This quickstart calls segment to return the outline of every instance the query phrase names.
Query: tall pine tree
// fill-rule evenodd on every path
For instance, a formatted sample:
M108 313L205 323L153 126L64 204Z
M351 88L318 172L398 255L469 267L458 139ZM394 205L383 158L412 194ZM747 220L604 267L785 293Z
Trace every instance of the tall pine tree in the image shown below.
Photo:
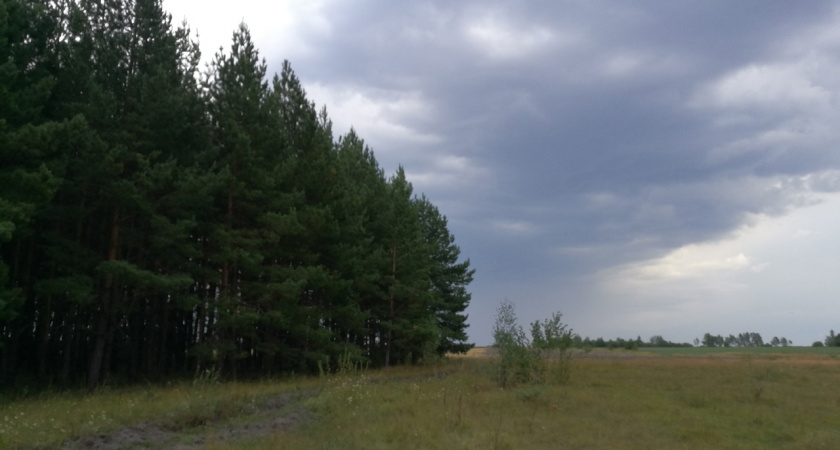
M437 354L442 355L449 353L464 353L474 345L466 343L467 316L463 314L469 304L471 296L467 289L475 271L471 269L469 259L459 263L460 251L447 227L447 218L422 194L415 202L418 206L420 219L423 225L425 242L429 247L431 266L429 275L431 280L433 299L432 306L439 335Z
M337 365L340 357L382 365L417 361L431 354L465 350L467 286L473 276L468 261L462 263L444 217L425 197L416 198L402 168L388 180L371 152L353 130L335 142L326 109L316 110L287 61L271 82L266 82L266 68L244 24L235 32L229 54L218 53L201 83L195 79L199 53L186 28L174 28L160 0L56 0L49 2L0 0L0 233L0 370L4 387L31 376L44 383L99 385L106 378L157 379L214 365L227 375L306 371Z

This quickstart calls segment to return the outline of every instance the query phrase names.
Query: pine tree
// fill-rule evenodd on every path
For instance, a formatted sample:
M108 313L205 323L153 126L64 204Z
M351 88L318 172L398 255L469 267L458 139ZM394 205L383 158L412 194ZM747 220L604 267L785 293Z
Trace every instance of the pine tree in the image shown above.
M34 322L25 313L33 311L33 305L27 301L32 295L35 275L31 269L32 252L29 243L36 233L38 213L53 199L60 178L61 162L56 153L61 145L71 145L65 124L54 122L49 115L50 99L56 79L56 56L53 50L59 31L55 14L40 3L3 0L0 4L0 162L0 241L0 361L0 378L9 381L14 377L21 357L26 355L18 350L26 343L26 333ZM42 313L39 325L47 315Z
M269 84L265 67L244 24L234 34L230 54L218 54L200 85L195 81L199 54L187 28L174 28L160 0L56 0L49 2L0 0L0 229L0 361L4 383L30 375L45 383L98 385L108 377L155 379L212 365L235 378L239 372L313 371L347 357L380 365L416 361L431 354L465 349L467 286L473 275L468 262L458 263L459 251L446 227L446 220L426 198L416 199L402 168L387 181L373 154L353 130L335 143L326 109L316 110L288 62Z
M338 300L333 302L331 315L333 330L337 340L345 344L344 351L359 361L369 361L377 352L377 336L379 318L373 314L387 301L387 286L384 281L388 265L381 262L387 260L387 250L382 243L383 215L388 206L387 185L383 170L379 166L372 152L352 129L337 142L339 183L337 188L342 195L333 205L333 209L340 222L340 239L334 246L333 252L341 279L348 281L347 289Z
M423 194L416 202L419 209L419 214L424 230L424 239L429 248L431 262L430 275L434 300L433 305L437 328L440 334L438 346L436 350L439 355L450 353L465 353L474 345L466 343L467 316L463 313L469 304L471 296L466 288L472 280L474 272L470 267L469 259L459 263L460 250L447 227L447 219Z
M52 10L62 27L49 48L58 59L56 86L45 111L54 118L66 120L59 132L57 173L61 176L52 201L37 213L38 234L23 244L28 256L19 278L36 280L26 292L24 313L28 321L38 323L30 344L40 349L36 361L23 362L36 367L41 378L60 365L61 379L66 381L81 370L78 361L89 360L86 377L90 387L96 386L112 367L129 363L118 359L132 352L118 352L130 340L139 348L150 335L129 324L162 324L158 315L145 320L136 319L138 310L146 309L149 302L164 303L191 282L182 268L163 264L163 248L154 246L151 235L165 226L166 218L159 209L174 192L179 153L193 145L185 137L196 134L191 120L201 116L197 101L191 101L188 89L197 56L185 30L172 30L169 16L164 13L158 0L99 2L90 1L68 2ZM168 307L162 306L158 310L164 317ZM93 342L90 355L86 342Z
M389 207L383 218L386 227L382 238L387 250L387 274L383 279L387 284L387 302L384 311L380 312L385 366L389 366L393 360L414 362L436 347L438 334L431 311L432 295L429 275L430 265L428 249L423 240L423 231L416 204L412 201L413 187L406 179L404 169L400 166L397 173L389 179L388 186Z
M100 227L106 231L107 240L99 245L100 261L96 264L98 304L94 314L94 341L87 378L90 387L95 386L108 372L116 348L133 337L134 342L146 342L146 348L161 348L159 342L164 336L138 330L142 320L133 319L134 329L126 329L124 320L150 309L155 312L146 320L164 329L173 296L192 283L183 267L164 265L166 244L151 233L173 225L158 209L162 200L175 191L174 178L180 153L191 144L183 139L191 125L183 119L196 116L188 91L184 93L184 85L190 80L197 56L195 46L190 44L184 32L172 30L171 19L162 9L160 0L126 0L111 3L81 2L89 22L81 41L92 40L92 58L83 62L93 65L93 83L88 101L81 109L104 144L96 165L98 175L88 183L100 192L90 203ZM159 371L156 362L146 357L146 367L152 372Z
M218 279L205 281L216 287L205 292L201 300L204 312L213 311L216 317L211 317L213 340L209 342L221 368L226 366L236 377L237 361L248 354L244 346L251 345L257 338L255 325L261 312L254 300L265 250L259 233L261 216L274 191L273 186L277 158L282 158L276 150L276 112L269 103L270 90L265 80L265 63L261 61L246 26L242 24L234 34L229 55L217 54L204 83L212 125L211 132L218 154L215 164L221 169L222 184L215 196L218 219L211 224L206 237L205 256L209 264L218 268Z
M300 194L293 205L302 232L294 235L294 239L282 247L286 258L290 259L294 268L291 276L301 282L302 289L294 308L287 309L298 318L286 336L296 349L290 357L300 365L295 370L307 369L312 370L326 361L335 361L348 350L348 337L341 335L343 318L357 315L353 305L348 302L350 282L344 278L340 245L347 236L343 232L343 218L338 215L345 195L342 189L338 155L332 136L332 125L325 108L317 112L314 103L308 100L305 92L289 63L285 61L281 74L273 79L274 94L279 106L285 147L294 161L293 176L289 181L289 190Z

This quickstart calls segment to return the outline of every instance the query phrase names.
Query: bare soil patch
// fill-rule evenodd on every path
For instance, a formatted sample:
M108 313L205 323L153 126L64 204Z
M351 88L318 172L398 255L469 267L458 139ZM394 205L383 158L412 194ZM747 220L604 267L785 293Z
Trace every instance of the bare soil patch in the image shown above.
M64 442L61 449L81 449L114 450L130 448L166 448L185 450L202 448L209 444L234 441L247 438L264 436L273 433L287 431L314 420L316 416L300 402L314 392L293 392L275 395L261 402L256 412L247 416L247 423L241 423L243 418L239 417L207 423L192 428L176 429L170 424L160 423L141 423L105 434L87 436Z

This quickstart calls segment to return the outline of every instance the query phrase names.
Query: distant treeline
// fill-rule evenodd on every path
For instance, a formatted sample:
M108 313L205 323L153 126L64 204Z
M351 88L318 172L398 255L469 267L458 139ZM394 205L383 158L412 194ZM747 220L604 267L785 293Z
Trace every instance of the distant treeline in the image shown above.
M820 347L824 346L829 347L840 347L840 335L836 334L833 328L823 341L824 342L816 341L811 345L815 347Z
M339 360L385 366L468 349L466 314L473 271L460 257L444 216L425 196L415 196L402 168L387 179L367 145L352 130L336 139L326 109L316 110L288 63L270 80L245 26L235 32L229 53L218 53L205 71L198 72L199 52L187 29L173 27L159 0L0 0L0 387L20 382L95 387L105 380L155 380L210 370L228 377L313 371L337 366Z
M647 347L651 348L654 347L658 348L667 347L694 347L689 343L677 343L668 341L658 334L652 337L647 341L643 341L640 336L634 339L625 339L619 338L607 340L600 337L593 340L588 337L584 338L576 335L573 339L573 346L580 348L596 348L625 349L632 350Z
M705 333L702 339L696 338L693 343L679 343L667 341L661 335L656 335L643 342L640 336L635 339L625 339L619 338L607 340L600 337L596 339L585 338L575 335L572 341L574 347L585 348L636 349L646 347L733 347L786 347L794 345L793 341L784 337L774 336L770 341L765 342L760 334L755 332L747 332L736 335L731 334L727 336ZM813 346L840 346L840 336L831 330L829 335L825 338L824 342L814 341Z
M736 336L731 334L725 337L720 335L712 335L709 333L705 333L702 340L695 339L695 345L701 345L705 347L785 347L793 345L793 341L784 337L780 338L774 336L769 342L765 342L759 333L753 332L745 332Z

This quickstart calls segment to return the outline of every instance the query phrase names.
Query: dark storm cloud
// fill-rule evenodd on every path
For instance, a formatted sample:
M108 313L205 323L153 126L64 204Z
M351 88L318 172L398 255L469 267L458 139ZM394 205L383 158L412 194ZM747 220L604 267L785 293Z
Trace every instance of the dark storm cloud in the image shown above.
M839 191L838 72L840 66L839 16L835 2L699 1L533 1L394 2L381 1L311 3L291 12L278 36L251 27L254 34L272 45L259 47L273 73L288 58L316 103L326 105L341 135L352 125L373 149L388 173L402 163L418 192L425 192L447 217L464 253L478 270L472 289L477 295L470 309L475 339L485 344L494 307L501 298L523 296L523 306L537 315L555 308L550 298L586 298L587 305L560 302L565 311L612 306L616 300L592 293L610 268L651 260L687 245L723 240L763 217L782 217L803 206L819 203L818 194ZM668 308L678 311L693 301Z
M804 8L786 8L761 2L635 3L633 7L606 2L550 2L529 5L531 10L484 2L480 4L414 3L409 6L389 2L349 5L331 11L332 32L313 43L331 51L317 52L315 62L304 56L301 62L308 81L348 85L357 89L411 89L419 92L433 104L436 114L412 125L447 135L451 145L483 166L505 168L497 173L505 190L525 191L535 201L562 194L636 189L644 185L706 179L721 171L761 169L761 161L742 157L729 161L732 167L707 163L707 153L719 144L720 136L708 136L706 111L692 112L684 108L697 85L749 61L769 57L782 39L826 15L827 3ZM494 19L514 33L543 29L560 36L529 53L526 43L523 55L493 56L482 53L481 45L469 41L470 24L483 24L487 16L491 33ZM404 151L405 164L423 164L422 157ZM464 137L470 138L470 145L459 148Z

